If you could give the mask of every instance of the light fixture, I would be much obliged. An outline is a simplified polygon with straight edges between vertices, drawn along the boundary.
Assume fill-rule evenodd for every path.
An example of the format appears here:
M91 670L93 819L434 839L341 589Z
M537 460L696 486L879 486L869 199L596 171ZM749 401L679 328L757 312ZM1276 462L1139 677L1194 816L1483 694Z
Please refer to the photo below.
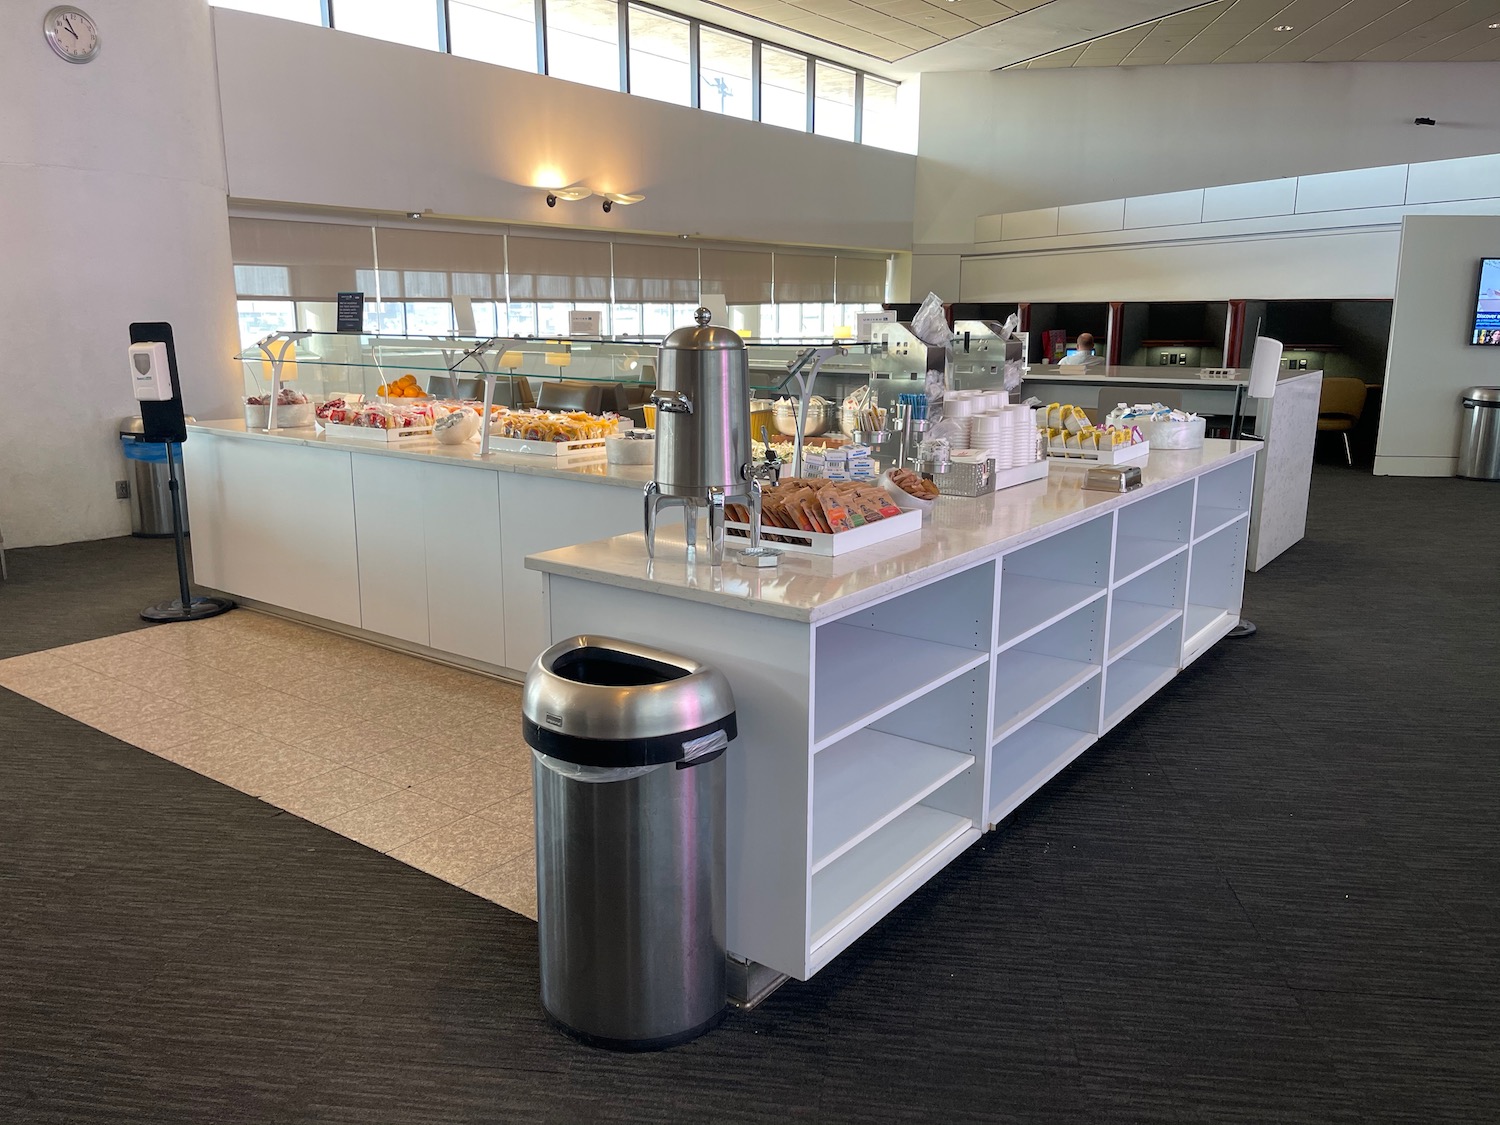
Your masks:
M421 211L412 211L406 213L406 217L410 219L420 219L424 216L425 212Z
M1487 28L1493 30L1500 29L1500 21L1495 23L1491 23L1487 25Z
M601 192L603 199L602 208L605 213L610 213L614 204L630 205L644 200L644 194L636 194Z
M546 196L547 207L555 207L559 199L570 201L580 201L589 197L593 194L592 190L582 185L573 185L568 187L549 189Z
M1279 33L1285 33L1294 30L1293 25L1288 25L1284 24L1282 25L1277 25L1273 27L1273 31Z
M1416 117L1413 123L1420 126L1436 126L1436 121L1432 117Z

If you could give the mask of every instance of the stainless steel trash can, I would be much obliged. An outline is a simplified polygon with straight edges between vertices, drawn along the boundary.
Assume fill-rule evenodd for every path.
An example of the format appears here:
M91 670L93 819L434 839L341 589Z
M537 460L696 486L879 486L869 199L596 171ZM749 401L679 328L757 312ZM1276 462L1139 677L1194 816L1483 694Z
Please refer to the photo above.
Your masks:
M724 675L708 665L630 642L588 634L563 641L541 654L528 674L523 693L523 733L534 754L541 1000L547 1015L564 1030L591 1045L626 1050L652 1050L684 1043L716 1025L726 1004L725 953L725 751L738 732L733 697Z
M125 458L130 499L132 534L139 537L172 537L174 533L167 458L167 448L164 444L139 442L134 437L144 431L140 417L122 419L119 430L122 452ZM188 533L186 481L182 473L181 449L174 453L178 460L184 527L184 534Z
M1462 415L1459 453L1456 475L1462 478L1485 480L1500 480L1500 387L1470 387L1462 393Z

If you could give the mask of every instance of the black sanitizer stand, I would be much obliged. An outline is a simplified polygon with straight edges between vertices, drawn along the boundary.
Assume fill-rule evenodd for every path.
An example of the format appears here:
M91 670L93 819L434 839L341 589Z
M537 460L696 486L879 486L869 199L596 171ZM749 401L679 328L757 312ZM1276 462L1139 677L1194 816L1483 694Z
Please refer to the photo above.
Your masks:
M135 440L165 445L179 585L179 597L149 606L139 613L144 620L160 623L198 620L222 614L235 607L232 600L215 597L193 597L189 581L178 460L181 445L187 436L171 325L162 321L130 324L131 371L144 429ZM167 370L160 369L164 360Z

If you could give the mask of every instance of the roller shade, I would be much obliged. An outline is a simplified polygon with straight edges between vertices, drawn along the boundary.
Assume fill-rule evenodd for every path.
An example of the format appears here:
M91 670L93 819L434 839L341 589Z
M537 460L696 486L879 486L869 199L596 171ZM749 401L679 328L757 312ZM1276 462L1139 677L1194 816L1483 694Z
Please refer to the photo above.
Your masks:
M774 299L776 303L832 303L835 299L835 259L833 255L794 254L775 252L774 257Z
M614 247L614 300L624 302L696 302L700 300L699 257L696 248L677 245L668 246L616 243Z
M239 292L240 297L278 296L307 301L334 301L338 292L357 290L356 270L372 268L374 255L370 227L277 220L230 218L232 260L237 265L283 267L287 269L285 291L267 294ZM235 273L238 280L254 283L276 276L268 270L246 270Z
M772 298L773 255L767 252L703 249L700 254L700 265L703 293L722 293L727 305L750 305L769 304Z
M842 304L869 303L882 303L885 298L887 263L885 259L870 259L841 256L836 257L836 300Z
M508 240L510 279L510 299L528 301L610 301L610 245L606 242L511 236Z

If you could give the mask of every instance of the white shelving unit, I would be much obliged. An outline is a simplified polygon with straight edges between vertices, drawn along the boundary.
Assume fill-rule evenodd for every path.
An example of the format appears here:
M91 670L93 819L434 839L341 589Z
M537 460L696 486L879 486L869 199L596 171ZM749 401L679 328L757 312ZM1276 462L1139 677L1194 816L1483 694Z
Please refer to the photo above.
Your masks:
M661 594L553 576L552 630L558 637L589 630L606 617L626 635L714 663L731 679L742 716L740 744L731 753L729 949L736 955L803 980L817 972L1163 687L1237 621L1243 585L1253 462L1227 462L1071 518L1069 525L1012 550L1001 549L917 586L905 587L839 616L810 623L680 598L664 614Z

